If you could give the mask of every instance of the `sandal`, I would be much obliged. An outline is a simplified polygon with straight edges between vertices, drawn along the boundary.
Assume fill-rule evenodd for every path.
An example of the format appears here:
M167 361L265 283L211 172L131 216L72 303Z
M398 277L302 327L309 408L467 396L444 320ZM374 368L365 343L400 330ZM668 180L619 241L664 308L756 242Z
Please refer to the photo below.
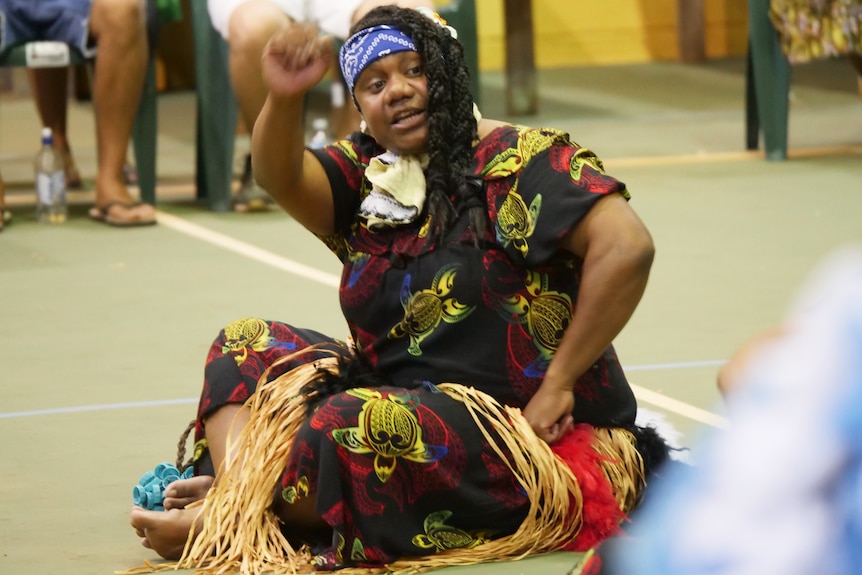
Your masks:
M245 157L245 164L243 174L241 180L241 187L234 199L233 204L233 210L239 213L262 212L268 211L273 207L274 201L264 189L257 185L254 179L252 171L250 154Z
M132 219L119 219L115 216L111 216L111 209L115 206L119 206L123 208L128 212L136 208L145 204L141 202L134 202L114 201L108 203L103 206L94 206L90 208L88 215L92 220L116 227L136 227L153 225L157 223L155 218L146 220Z

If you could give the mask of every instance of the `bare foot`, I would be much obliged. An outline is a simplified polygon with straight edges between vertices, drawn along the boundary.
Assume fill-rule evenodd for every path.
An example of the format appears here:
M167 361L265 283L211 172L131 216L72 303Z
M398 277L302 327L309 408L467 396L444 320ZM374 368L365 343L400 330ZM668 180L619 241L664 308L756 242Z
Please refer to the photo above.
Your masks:
M186 479L180 479L173 482L168 485L165 492L164 506L166 510L177 509L182 509L191 504L204 498L212 486L214 479L212 476L202 475L193 477Z
M165 559L176 560L181 557L191 530L197 535L202 527L202 518L199 517L200 507L195 507L188 509L174 509L163 511L151 511L138 507L133 507L130 522L139 537L143 546L152 550Z
M119 226L148 224L155 222L155 209L152 205L136 202L123 183L121 178L106 178L99 175L96 180L96 193L95 210L91 212L91 217Z
M67 189L78 189L82 188L82 181L72 153L68 139L64 133L54 133L54 139L55 149L63 154L64 163L65 181Z
M82 180L74 159L70 151L68 149L65 153L65 181L67 189L79 189L83 187Z

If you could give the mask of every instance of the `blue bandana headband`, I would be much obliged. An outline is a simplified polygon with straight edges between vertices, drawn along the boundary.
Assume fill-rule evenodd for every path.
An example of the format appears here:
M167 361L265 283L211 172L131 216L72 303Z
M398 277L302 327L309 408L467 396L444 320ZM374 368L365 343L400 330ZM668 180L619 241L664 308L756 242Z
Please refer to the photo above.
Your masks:
M344 42L339 54L340 66L351 95L354 91L355 83L361 73L367 66L384 57L401 51L416 51L415 45L410 37L396 27L385 25L378 25L359 31Z

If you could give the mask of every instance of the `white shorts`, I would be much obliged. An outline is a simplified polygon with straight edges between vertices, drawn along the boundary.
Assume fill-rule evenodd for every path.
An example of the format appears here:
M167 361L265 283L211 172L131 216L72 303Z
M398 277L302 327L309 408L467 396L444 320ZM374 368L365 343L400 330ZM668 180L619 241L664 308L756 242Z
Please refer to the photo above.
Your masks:
M345 39L348 35L352 16L357 7L361 4L362 0L268 0L297 22L316 23L323 34L331 34L341 39ZM223 38L228 39L228 24L235 8L249 0L207 0L209 14L213 25Z

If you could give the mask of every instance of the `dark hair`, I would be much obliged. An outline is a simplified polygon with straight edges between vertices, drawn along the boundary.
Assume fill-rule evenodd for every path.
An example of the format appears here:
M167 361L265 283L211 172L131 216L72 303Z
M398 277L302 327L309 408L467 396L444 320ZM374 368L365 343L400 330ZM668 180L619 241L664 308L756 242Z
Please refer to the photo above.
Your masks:
M441 240L450 229L456 215L455 204L468 200L475 187L468 186L466 177L472 161L472 146L477 137L477 125L473 112L473 97L470 91L470 73L465 60L462 46L447 30L416 10L387 5L373 9L351 28L351 35L363 29L382 24L393 25L411 37L424 63L428 87L427 117L428 121L428 145L429 163L426 172L428 211L435 236ZM476 241L484 238L487 222L484 197L480 208L471 208L469 214Z

